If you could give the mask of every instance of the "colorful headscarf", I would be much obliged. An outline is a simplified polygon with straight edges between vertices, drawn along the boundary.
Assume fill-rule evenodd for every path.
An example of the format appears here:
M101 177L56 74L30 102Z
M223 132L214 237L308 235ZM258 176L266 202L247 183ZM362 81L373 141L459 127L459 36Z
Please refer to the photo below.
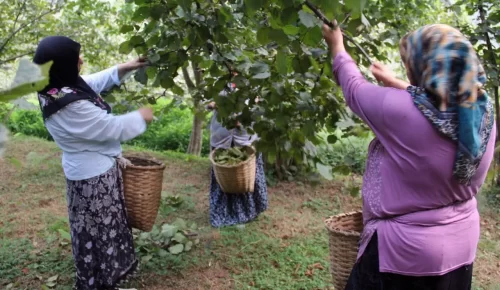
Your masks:
M454 165L454 176L461 184L469 184L476 171L485 152L494 123L494 113L492 103L488 95L483 88L486 81L486 75L477 55L470 42L456 29L446 25L437 24L425 26L406 35L400 42L400 50L401 56L408 72L408 76L412 85L408 89L417 107L438 131L457 143L457 152Z

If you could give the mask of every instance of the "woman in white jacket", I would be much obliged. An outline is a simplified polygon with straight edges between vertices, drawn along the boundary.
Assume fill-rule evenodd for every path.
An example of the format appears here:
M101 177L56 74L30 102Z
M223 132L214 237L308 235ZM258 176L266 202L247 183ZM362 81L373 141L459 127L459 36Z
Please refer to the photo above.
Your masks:
M39 43L34 59L35 63L42 64L52 61L49 85L37 94L46 127L56 143L63 151L62 163L67 182L67 198L73 255L76 267L76 289L114 289L137 269L138 263L135 254L132 234L127 219L124 202L122 176L116 160L121 154L121 142L134 138L146 131L146 123L152 120L152 110L145 108L119 116L111 115L111 107L99 96L100 92L120 83L120 79L125 73L145 65L145 61L140 59L116 66L96 74L80 77L79 73L82 62L80 55L80 44L66 37L57 36L45 38Z

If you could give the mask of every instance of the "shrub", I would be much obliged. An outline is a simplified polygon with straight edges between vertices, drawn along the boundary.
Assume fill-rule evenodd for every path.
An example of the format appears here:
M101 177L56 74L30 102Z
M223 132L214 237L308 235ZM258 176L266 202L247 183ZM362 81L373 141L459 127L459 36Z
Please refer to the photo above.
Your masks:
M157 116L158 120L151 123L145 133L137 138L127 142L127 144L159 151L165 150L186 152L189 145L193 117L191 111L187 109L172 108L167 111L169 112L162 113L162 106L154 106L155 116ZM203 134L202 155L206 155L210 152L209 135L207 130L204 130Z
M334 169L339 166L348 166L351 172L357 174L363 174L365 169L366 162L368 151L368 146L371 141L372 137L364 138L352 136L346 138L341 135L340 131L336 134L338 138L337 143L318 146L318 153L317 155L323 164L330 166Z
M49 133L45 127L40 110L15 110L11 115L7 122L7 126L9 130L13 133L19 133L24 135L33 136L48 140L53 140Z

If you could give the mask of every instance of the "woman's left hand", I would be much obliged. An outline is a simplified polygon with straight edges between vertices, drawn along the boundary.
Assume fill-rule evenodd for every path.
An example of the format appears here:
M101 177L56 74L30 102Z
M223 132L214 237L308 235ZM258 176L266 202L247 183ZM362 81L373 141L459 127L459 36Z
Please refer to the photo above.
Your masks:
M147 57L140 57L126 63L127 68L130 70L134 70L138 69L147 65Z
M323 27L323 36L325 40L329 47L331 53L333 58L334 56L340 52L345 51L342 32L338 25L335 29L331 29L328 25L324 24ZM333 24L337 25L335 20Z

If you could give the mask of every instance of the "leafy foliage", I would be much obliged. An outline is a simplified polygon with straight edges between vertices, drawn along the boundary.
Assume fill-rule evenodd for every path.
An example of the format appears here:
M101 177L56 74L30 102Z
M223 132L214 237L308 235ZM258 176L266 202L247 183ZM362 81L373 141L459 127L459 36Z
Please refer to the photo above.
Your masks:
M324 129L333 131L340 120L351 117L346 113L339 89L335 85L331 71L331 60L322 39L321 23L301 1L266 0L252 1L191 1L136 0L128 2L134 7L133 22L121 27L121 31L130 37L119 46L124 54L134 50L140 54L148 54L153 65L136 77L143 83L165 89L177 96L185 95L184 89L176 84L175 78L189 67L193 68L196 81L188 87L193 100L193 109L196 114L198 104L211 100L217 103L220 120L231 129L237 121L248 128L253 122L253 130L262 138L256 147L266 153L268 162L277 164L278 168L301 164L311 165L311 161L316 161L316 146L322 142L316 133ZM312 2L324 11L328 17L343 20L342 25L348 35L356 37L362 47L379 60L388 60L388 51L396 46L400 36L400 32L426 21L437 14L435 9L443 9L439 1L412 0L401 3L394 1L343 1L317 0ZM236 84L236 91L227 96L218 95L229 81ZM368 60L357 54L352 46L346 47L360 64L369 65ZM421 13L407 13L418 9ZM254 101L258 95L259 103Z
M245 147L239 148L241 147L230 147L232 148L224 149L217 149L214 154L214 161L219 164L224 165L230 165L228 166L236 165L247 160L249 158L249 154Z
M330 135L326 138L331 138L331 136L336 136L337 140L334 144L330 144L320 145L318 148L318 158L322 164L327 166L326 170L331 170L331 172L340 175L348 175L352 173L357 174L364 174L365 166L367 156L368 146L372 136L364 137L359 137L355 136L343 137L340 130L334 135ZM327 176L329 174L322 174Z
M21 134L29 136L33 136L48 140L53 140L49 133L45 127L41 114L40 110L17 110L12 113L10 117L7 121L7 126L9 130L15 134Z
M500 47L499 43L500 39L500 28L498 24L500 20L500 1L496 0L486 1L457 1L454 5L450 6L450 10L457 14L465 12L471 18L476 21L457 21L457 25L464 34L469 37L482 61L488 77L488 81L486 85L486 89L490 95L495 101L496 120L497 132L499 132L500 124ZM498 151L496 151L495 164L492 169L494 177L492 178L496 183L496 187L500 186L500 172L498 171L499 161ZM497 195L489 195L490 197Z
M154 226L151 232L134 233L134 238L136 249L142 256L142 263L146 264L156 255L162 258L164 258L169 255L177 255L191 250L194 245L199 243L199 239L191 240L189 237L197 235L193 233L196 228L195 224L188 226L186 222L181 219L177 219L173 224L164 224L160 226Z
M21 56L29 56L33 54L39 41L44 37L54 35L64 35L74 39L82 44L82 52L88 62L100 68L108 67L115 62L118 54L111 41L118 36L118 30L114 26L118 19L126 19L125 14L118 13L118 6L111 5L109 1L77 0L13 0L13 1L0 1L0 18L4 20L0 32L0 65L7 65Z
M157 104L152 106L155 116L157 116L158 120L153 122L148 126L148 130L142 135L126 143L128 144L159 151L166 150L186 152L189 144L192 127L193 115L189 109L176 107L170 107L160 100ZM201 148L201 154L206 157L210 151L209 137L207 133L202 135L203 145Z

